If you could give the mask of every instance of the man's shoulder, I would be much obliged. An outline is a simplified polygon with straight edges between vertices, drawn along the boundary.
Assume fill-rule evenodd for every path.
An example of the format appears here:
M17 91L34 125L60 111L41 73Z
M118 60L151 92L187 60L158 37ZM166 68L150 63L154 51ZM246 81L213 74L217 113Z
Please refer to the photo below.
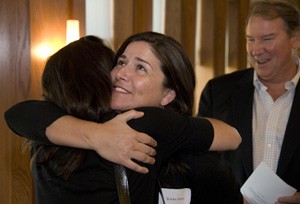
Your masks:
M221 90L234 90L238 87L242 87L251 85L253 80L253 76L254 70L253 68L246 68L246 69L235 71L234 72L222 75L209 80L206 86L206 88L210 89Z
M246 69L235 71L231 73L225 74L214 78L210 80L209 80L208 84L211 85L216 86L221 85L219 86L229 85L229 87L231 83L231 85L243 83L247 83L247 84L253 80L253 76L254 70L253 68L246 68Z
M213 79L214 81L227 80L235 80L242 79L244 77L251 77L252 79L254 69L252 68L248 68L240 70L239 70L229 73L222 75Z

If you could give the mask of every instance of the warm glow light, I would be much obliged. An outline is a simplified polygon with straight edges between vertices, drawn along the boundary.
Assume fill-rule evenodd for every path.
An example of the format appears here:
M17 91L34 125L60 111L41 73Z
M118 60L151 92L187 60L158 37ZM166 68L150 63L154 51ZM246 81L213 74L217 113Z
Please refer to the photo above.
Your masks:
M42 45L41 45L35 49L35 56L36 54L39 58L44 59L48 58L48 57L54 53L54 50L49 46L45 44L44 44Z
M64 46L65 46L65 41L61 39L53 39L50 41L45 41L38 44L37 45L36 47L32 47L33 54L40 59L44 60L46 59Z
M66 43L69 44L69 43L79 39L79 21L77 20L67 20L66 38Z

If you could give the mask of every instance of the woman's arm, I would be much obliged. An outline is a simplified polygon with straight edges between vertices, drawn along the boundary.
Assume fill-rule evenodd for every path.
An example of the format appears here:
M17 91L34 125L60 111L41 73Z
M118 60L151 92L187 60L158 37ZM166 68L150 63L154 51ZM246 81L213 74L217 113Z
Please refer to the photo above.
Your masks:
M156 152L154 148L157 142L144 133L140 133L132 129L126 124L127 120L137 117L141 117L143 113L139 113L135 111L121 115L104 124L100 124L81 120L66 115L68 114L54 104L43 101L26 101L15 105L6 111L4 116L8 126L17 134L32 140L39 141L45 143L69 146L88 149L92 146L103 158L123 165L140 173L147 173L148 170L134 162L134 160L146 163L153 164L155 160L152 156L154 156ZM95 136L95 140L90 139L88 135ZM46 136L46 130L49 135Z
M156 142L150 137L142 133L137 132L128 127L126 123L128 120L139 117L135 111L121 114L106 123L100 124L82 120L63 114L61 108L58 112L58 107L50 103L34 101L36 102L26 102L15 106L6 112L6 119L8 124L17 134L25 136L30 139L43 138L56 144L87 149L93 149L104 158L123 165L129 168L142 173L147 173L146 169L133 162L132 159L152 164L154 160L151 156L155 155L155 150L147 145L155 146ZM133 127L138 131L146 132L151 135L155 135L157 139L167 141L161 143L165 144L172 140L173 144L181 145L185 142L191 146L187 147L192 151L196 150L202 152L208 149L213 150L224 150L235 149L239 144L241 140L239 135L235 129L228 125L220 121L213 119L209 119L213 128L214 136L209 138L209 131L205 132L208 128L202 129L203 123L196 123L201 119L197 118L186 120L188 118L172 111L164 110L157 108L147 110L147 116L140 119L138 124L144 123L145 125L140 125ZM24 121L24 117L15 117L19 115L22 116L30 115L33 119ZM183 136L188 136L193 135L195 137L189 137L191 141L187 142ZM34 132L33 124L35 124L36 128L41 130ZM20 120L20 123L14 124L14 120ZM39 107L39 111L34 110L34 106ZM40 117L45 113L48 117ZM44 131L47 127L47 137ZM187 124L189 120L193 125ZM34 121L34 116L39 119ZM56 118L52 115L61 116ZM173 121L173 125L170 125L171 121ZM30 135L35 135L35 137L30 137ZM45 120L48 122L40 122ZM181 133L185 130L185 134ZM143 111L148 109L141 109ZM174 137L176 135L181 137Z
M127 121L143 116L143 113L132 110L118 115L112 119L102 124L78 119L72 116L63 116L51 124L46 130L46 134L50 140L55 144L79 148L88 149L96 151L99 155L108 160L125 166L128 168L141 173L147 173L148 169L137 164L134 160L149 164L153 164L155 161L154 157L156 155L156 151L153 147L157 145L156 141L148 135L134 130L127 125Z
M236 129L228 124L216 119L211 118L207 118L211 123L213 125L214 131L214 139L211 146L209 150L213 151L217 151L234 150L239 146L242 140L240 135Z
M67 114L67 113L54 104L43 101L30 100L28 101L21 102L9 108L4 114L4 118L9 128L17 134L30 140L38 141L42 143L53 144L49 140L45 134L46 128L57 119Z
M130 158L147 163L154 163L152 156L156 153L154 149L147 145L155 147L156 143L152 138L142 133L137 132L127 126L126 121L142 115L135 115L132 113L123 117L121 115L110 121L103 124L99 124L80 120L70 116L56 105L45 101L28 101L22 102L12 107L5 112L5 118L8 125L14 132L29 139L47 143L51 142L55 144L88 149L90 147L86 137L91 135L101 136L99 141L96 151L103 157L111 161L123 164L130 165L131 161L126 160L122 162L122 158ZM241 142L241 138L236 129L217 119L207 118L213 126L214 132L214 138L209 150L219 151L236 149ZM170 111L164 111L161 114L158 108L153 115L153 109L149 109L148 118L145 118L146 125L138 131L144 131L148 124L159 119L165 118L159 121L159 126L163 126L165 121L169 123L179 114L173 113ZM108 154L114 153L116 159L112 159ZM182 123L175 120L174 123ZM47 137L45 133L47 127ZM79 138L84 135L83 139ZM175 126L173 128L180 128ZM80 132L81 134L76 137ZM162 128L158 128L160 131ZM196 132L196 134L201 134Z

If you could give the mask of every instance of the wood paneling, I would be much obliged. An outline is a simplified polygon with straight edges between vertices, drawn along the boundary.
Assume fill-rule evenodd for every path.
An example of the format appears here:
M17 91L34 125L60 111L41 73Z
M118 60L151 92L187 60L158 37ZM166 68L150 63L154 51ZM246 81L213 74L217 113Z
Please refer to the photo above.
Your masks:
M195 61L195 57L196 25L196 16L197 0L166 0L166 8L165 13L166 11L165 24L165 34L172 37L182 44L189 56L193 65Z
M202 66L207 67L213 67L214 65L213 61L214 43L214 36L215 38L214 31L214 1L210 0L204 0L202 1L201 10L201 26L200 30L201 30L199 38L200 38L200 44L201 44L199 56L200 62Z
M217 76L225 73L225 51L226 29L227 9L227 1L222 1L214 0L214 16L215 14L214 23L214 51L213 55L214 63L214 68L213 66L215 76Z
M114 25L113 30L114 40L113 45L116 50L126 38L133 33L133 27L134 25L133 20L134 12L133 14L134 9L133 6L134 0L125 0L127 1L121 0L115 0L114 3Z
M30 98L41 98L41 88L40 81L46 59L40 58L39 51L41 47L45 49L46 48L53 52L50 54L52 54L65 45L66 33L66 21L68 17L68 1L54 0L50 1L30 0L30 33L31 43L30 41L31 49L31 81Z
M44 67L45 59L39 58L36 54L36 50L40 45L47 44L55 51L65 45L65 29L68 12L67 1L55 0L12 0L8 1L0 1L0 28L1 32L0 39L0 93L0 109L2 117L0 119L0 204L29 204L34 203L34 191L29 164L29 151L23 152L23 146L25 139L17 136L7 127L2 114L11 106L18 102L29 99L39 99L41 95L40 78ZM75 1L73 5L79 12L74 12L74 16L80 16L79 19L85 23L85 18L78 6L82 6L83 1L79 2Z
M196 26L197 20L196 22L197 14L197 0L183 0L182 3L182 23L183 21L182 28L182 33L181 42L183 46L186 50L188 54L193 65L195 65L195 54L196 34Z
M85 10L86 12L85 0L72 0L72 7L69 7L69 9L72 13L72 16L74 19L78 19L80 24L80 35L81 37L86 35L86 28L85 17L86 15Z
M39 48L45 46L53 52L49 53L52 54L61 48L66 45L66 20L70 18L74 18L80 20L80 27L85 28L85 7L84 1L80 0L75 0L70 3L70 1L52 0L42 0L44 1L36 0L30 0L30 35L31 43L30 41L31 49L31 81L30 98L41 98L41 88L40 81L43 70L46 60L45 58L41 58L38 54ZM80 30L80 36L85 35L85 31Z
M165 34L171 36L176 40L180 42L181 41L182 33L182 23L183 25L182 18L182 0L166 0L165 19Z
M134 3L133 7L135 8L133 10L134 14L133 33L137 33L147 31L151 31L152 29L152 0L135 0Z
M29 45L29 0L13 0L9 1L1 1L0 6L0 28L1 32L0 39L0 94L0 113L1 111L0 125L0 204L23 203L32 203L32 189L30 173L28 168L29 164L28 154L23 154L21 150L23 139L16 136L8 129L4 121L3 116L4 111L13 104L25 99L29 93L30 63L29 56L30 52Z
M245 35L245 21L247 16L247 12L244 12L249 10L249 0L232 0L228 2L228 12L227 17L228 15L227 27L228 31L227 35L228 41L228 45L227 49L228 54L227 58L228 62L227 66L231 69L226 71L228 72L240 69L246 68L247 64L246 40Z
M114 30L113 29L114 40L113 45L116 50L126 38L135 33L152 30L152 0L142 0L144 1L136 0L115 0L114 3Z
M226 68L230 67L230 71L245 68L247 64L246 44L245 37L245 21L249 7L249 0L229 0L225 1L211 0L202 0L202 18L201 37L200 60L201 66L208 67L213 70L213 76L218 76L226 73Z
M238 33L238 50L236 54L237 60L237 65L236 63L237 69L242 69L246 67L247 65L247 57L246 46L245 23L249 8L250 2L249 0L238 0L238 6L234 9L237 10L237 20L236 24L238 25L238 28L236 33Z
M202 18L201 37L200 61L203 66L212 68L215 76L219 75L224 74L225 70L225 38L227 10L227 1L209 0L202 0L201 20Z

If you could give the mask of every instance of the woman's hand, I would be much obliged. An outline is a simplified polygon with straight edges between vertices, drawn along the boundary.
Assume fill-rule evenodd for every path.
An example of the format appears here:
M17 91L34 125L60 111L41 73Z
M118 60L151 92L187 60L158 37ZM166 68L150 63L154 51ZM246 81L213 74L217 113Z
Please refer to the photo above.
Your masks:
M88 149L96 151L100 156L112 162L120 164L139 173L147 173L148 169L136 163L134 160L152 165L155 161L154 157L156 153L154 148L157 144L154 139L146 134L135 131L127 125L127 121L144 116L143 113L133 110L117 115L117 116L109 121L102 124L78 119L71 116L63 116L51 124L46 130L46 134L49 140L55 144L78 148Z
M118 115L111 120L105 123L98 125L101 126L100 130L95 132L94 135L98 132L102 135L101 138L97 135L90 137L92 149L96 151L100 155L104 158L108 160L125 166L131 169L140 173L147 173L148 169L137 164L134 160L149 164L153 164L155 161L154 156L157 154L154 148L157 144L155 140L151 137L146 134L138 132L134 130L127 125L127 121L144 116L142 112L138 112L134 110L131 110L124 113ZM105 129L106 134L102 134Z

